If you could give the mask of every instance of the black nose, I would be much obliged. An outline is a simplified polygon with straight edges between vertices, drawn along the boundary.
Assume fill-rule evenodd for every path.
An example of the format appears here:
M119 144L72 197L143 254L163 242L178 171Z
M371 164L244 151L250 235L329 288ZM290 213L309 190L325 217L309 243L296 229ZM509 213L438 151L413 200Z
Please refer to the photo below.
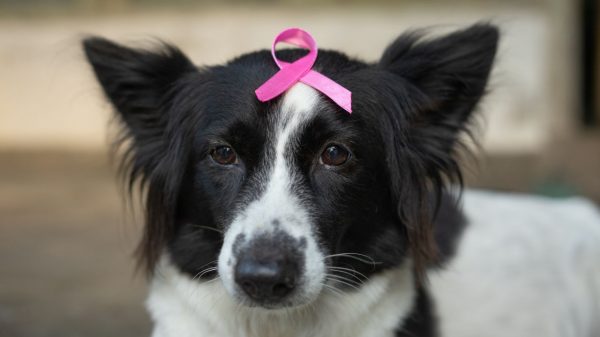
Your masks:
M260 259L252 256L243 256L237 263L235 270L235 281L242 290L251 298L259 302L271 302L281 300L291 293L295 289L298 270L297 266L292 260L279 257L272 257Z

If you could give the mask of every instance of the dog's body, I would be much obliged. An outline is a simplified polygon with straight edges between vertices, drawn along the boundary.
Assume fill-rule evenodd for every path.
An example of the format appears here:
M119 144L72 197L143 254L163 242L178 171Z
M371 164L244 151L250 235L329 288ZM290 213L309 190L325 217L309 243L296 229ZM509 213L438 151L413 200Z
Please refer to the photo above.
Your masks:
M600 213L594 204L582 198L552 199L525 195L466 191L463 201L469 224L462 239L456 256L444 271L431 273L431 290L440 319L441 336L456 337L518 337L539 336L556 337L599 336L600 327Z
M157 52L125 48L102 39L87 39L84 47L99 80L126 127L123 139L130 142L123 161L132 186L138 179L146 189L146 229L139 253L153 279L148 306L155 323L154 337L234 336L238 337L317 336L438 336L439 329L453 336L469 336L453 331L447 313L435 311L438 300L442 309L450 305L442 291L453 279L433 275L433 289L427 289L426 275L449 263L464 227L498 214L484 196L467 205L465 218L454 193L446 187L446 181L461 181L455 154L461 131L466 131L473 110L483 94L496 50L498 31L490 25L479 25L426 42L415 34L403 35L385 51L378 64L368 64L332 51L321 51L314 68L353 92L353 112L350 116L314 89L299 82L273 102L260 103L253 91L277 70L267 51L246 54L223 66L195 68L179 50L168 46ZM469 257L473 244L460 247L456 266L469 270ZM282 51L279 57L290 62L302 54L297 51ZM583 266L589 285L598 286L597 275ZM585 223L599 222L597 213L589 206ZM471 240L469 235L485 231L469 230L466 243L485 240L485 236ZM598 234L588 227L590 238ZM585 250L586 259L595 251ZM456 264L448 264L449 274Z

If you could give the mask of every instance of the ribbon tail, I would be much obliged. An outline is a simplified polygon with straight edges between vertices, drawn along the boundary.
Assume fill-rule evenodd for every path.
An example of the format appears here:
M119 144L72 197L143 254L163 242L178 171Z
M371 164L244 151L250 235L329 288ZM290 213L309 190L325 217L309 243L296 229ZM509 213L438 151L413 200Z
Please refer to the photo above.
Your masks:
M334 81L323 75L311 69L307 74L300 78L300 82L304 83L312 87L321 92L334 101L339 106L349 113L352 114L351 97L351 91L350 91Z

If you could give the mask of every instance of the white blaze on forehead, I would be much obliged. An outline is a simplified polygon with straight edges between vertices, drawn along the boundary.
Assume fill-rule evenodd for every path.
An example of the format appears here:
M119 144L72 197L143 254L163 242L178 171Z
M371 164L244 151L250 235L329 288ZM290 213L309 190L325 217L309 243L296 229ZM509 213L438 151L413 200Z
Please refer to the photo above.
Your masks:
M307 213L301 206L298 195L292 191L292 186L294 173L288 161L291 156L288 151L293 149L293 144L298 141L302 128L311 118L315 112L315 108L318 102L318 94L313 88L301 83L297 83L284 95L274 131L275 155L271 170L266 176L266 185L263 195L257 200L250 203L244 212L246 217L244 232L251 235L262 230L270 230L275 229L271 222L278 219L283 230L295 237L309 234L309 221Z
M315 112L315 108L318 102L318 94L313 88L301 83L297 83L284 95L274 131L275 155L271 170L266 176L267 180L263 195L257 200L250 203L244 212L248 218L245 230L251 231L250 235L258 231L275 229L271 222L277 219L285 232L296 238L308 234L307 229L309 222L307 213L301 206L297 191L292 191L292 185L294 178L294 172L288 161L293 155L287 152L293 151L294 145L300 136L302 128L311 118Z
M309 219L298 219L305 216L304 211L300 209L298 196L291 190L292 186L294 173L288 162L290 155L285 155L292 145L299 139L302 127L311 119L315 112L315 108L318 102L318 94L314 89L302 83L297 83L284 96L276 128L275 151L275 158L272 171L269 177L265 192L259 200L249 207L248 212L252 211L252 206L259 207L265 213L265 217L276 217L277 212L285 219L281 219L285 226L286 219L295 222L301 221L307 223ZM291 226L290 232L299 226ZM262 222L255 225L260 226Z
M307 121L315 112L315 108L318 103L319 96L316 90L309 86L302 83L297 83L284 95L280 114L280 121L286 122L282 133L280 137L278 137L278 145L285 143L289 137L290 133L296 129L303 122Z
M223 283L230 293L235 293L235 285L233 279L233 269L237 258L233 250L234 243L239 234L243 234L246 240L250 240L257 235L273 233L277 229L294 238L305 241L304 257L305 265L300 269L304 270L303 298L316 296L321 288L321 281L324 275L324 262L315 237L313 226L308 210L301 200L300 195L301 191L294 191L293 185L295 172L289 161L295 155L289 151L294 151L301 135L303 128L313 117L316 112L319 96L315 89L301 83L297 83L287 91L282 100L281 106L276 117L272 132L273 136L273 143L266 145L275 147L273 162L269 165L270 171L264 175L264 192L258 198L239 211L226 232L221 252L219 258L219 272Z

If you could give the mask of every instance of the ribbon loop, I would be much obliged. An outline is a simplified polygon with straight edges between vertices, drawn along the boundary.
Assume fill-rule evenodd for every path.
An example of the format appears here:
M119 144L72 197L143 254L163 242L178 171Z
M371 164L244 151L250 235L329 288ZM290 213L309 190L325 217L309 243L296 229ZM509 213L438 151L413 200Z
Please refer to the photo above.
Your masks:
M273 43L271 51L274 60L280 70L257 89L254 91L257 97L261 102L265 102L277 97L287 90L297 82L301 82L306 84L321 92L330 98L338 105L349 113L352 113L351 104L351 92L339 84L320 73L311 69L317 58L318 49L315 41L309 33L299 28L291 28L283 31L277 35ZM286 62L279 60L276 56L275 51L276 45L280 42L284 42L310 50L308 54L291 63Z

